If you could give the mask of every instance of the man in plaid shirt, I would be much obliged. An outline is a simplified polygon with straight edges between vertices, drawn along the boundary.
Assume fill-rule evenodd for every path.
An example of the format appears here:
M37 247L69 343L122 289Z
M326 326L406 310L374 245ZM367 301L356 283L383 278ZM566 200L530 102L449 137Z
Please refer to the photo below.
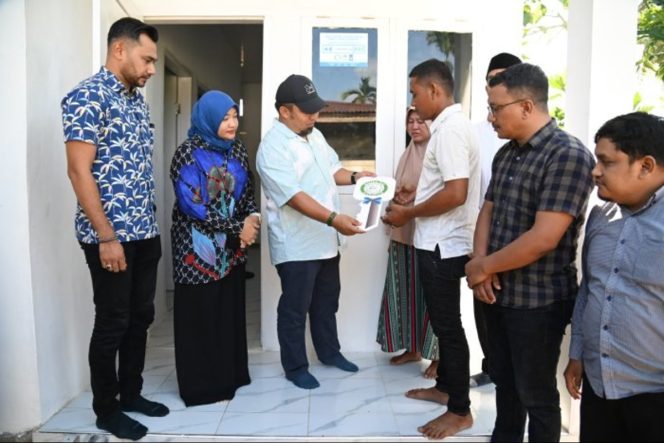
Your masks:
M525 63L510 68L489 81L489 119L500 138L511 140L497 152L492 165L492 177L477 223L474 240L474 257L466 266L467 281L477 299L486 303L486 319L489 338L490 374L496 385L497 418L491 441L522 441L527 416L529 420L529 441L560 441L561 417L556 379L556 372L564 330L570 319L578 287L575 261L578 237L584 221L588 198L593 186L591 172L595 163L592 154L579 140L560 129L547 113L548 79L539 67Z

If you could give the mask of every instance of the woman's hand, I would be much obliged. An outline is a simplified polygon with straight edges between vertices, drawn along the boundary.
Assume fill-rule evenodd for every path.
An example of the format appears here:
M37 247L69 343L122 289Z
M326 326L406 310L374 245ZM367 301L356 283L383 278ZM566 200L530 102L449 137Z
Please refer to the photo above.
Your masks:
M261 223L260 217L257 215L250 215L245 218L242 231L239 236L241 244L241 248L245 248L252 245L257 239Z

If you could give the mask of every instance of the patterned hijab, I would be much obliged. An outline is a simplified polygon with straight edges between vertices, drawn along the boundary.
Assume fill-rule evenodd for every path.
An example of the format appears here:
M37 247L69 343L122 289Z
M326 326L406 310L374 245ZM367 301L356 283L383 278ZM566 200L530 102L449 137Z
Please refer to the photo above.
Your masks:
M217 134L220 125L229 110L234 106L237 110L238 106L230 96L225 93L220 91L213 90L205 93L194 105L191 120L191 126L188 132L188 136L191 137L198 135L213 147L225 152L229 150L233 144L233 140L227 140L220 138Z

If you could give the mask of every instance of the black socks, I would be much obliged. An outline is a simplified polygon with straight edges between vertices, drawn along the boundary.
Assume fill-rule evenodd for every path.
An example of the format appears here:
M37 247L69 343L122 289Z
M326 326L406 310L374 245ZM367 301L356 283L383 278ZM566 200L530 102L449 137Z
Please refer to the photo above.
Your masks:
M134 440L139 440L147 434L148 428L119 410L106 417L97 418L96 425L98 428L109 432L118 438ZM165 405L156 402L150 401L140 395L130 402L120 402L120 410L128 412L137 412L152 417L162 417L168 414L169 410Z
M118 438L134 440L138 440L145 436L148 429L143 425L120 411L117 411L106 417L96 419L96 425L98 428L109 432Z
M120 410L127 412L137 412L152 417L161 417L165 416L169 413L169 409L165 405L145 399L145 398L139 395L137 398L129 402L120 402Z

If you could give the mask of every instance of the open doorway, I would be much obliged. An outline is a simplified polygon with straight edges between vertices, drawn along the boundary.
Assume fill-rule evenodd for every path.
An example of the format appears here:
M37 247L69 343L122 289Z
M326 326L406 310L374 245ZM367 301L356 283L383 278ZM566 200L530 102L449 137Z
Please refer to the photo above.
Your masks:
M160 34L159 46L164 58L163 153L164 187L163 216L164 260L166 299L166 307L170 311L173 306L172 260L170 239L171 215L174 197L168 174L174 151L187 136L193 105L202 94L210 90L221 90L230 95L240 106L240 126L238 134L248 150L251 173L254 177L256 202L260 202L261 187L258 176L255 172L255 158L261 134L261 108L263 25L255 23L207 24L155 24ZM260 245L258 241L247 252L247 336L249 349L261 348L260 337L261 312L260 307Z

